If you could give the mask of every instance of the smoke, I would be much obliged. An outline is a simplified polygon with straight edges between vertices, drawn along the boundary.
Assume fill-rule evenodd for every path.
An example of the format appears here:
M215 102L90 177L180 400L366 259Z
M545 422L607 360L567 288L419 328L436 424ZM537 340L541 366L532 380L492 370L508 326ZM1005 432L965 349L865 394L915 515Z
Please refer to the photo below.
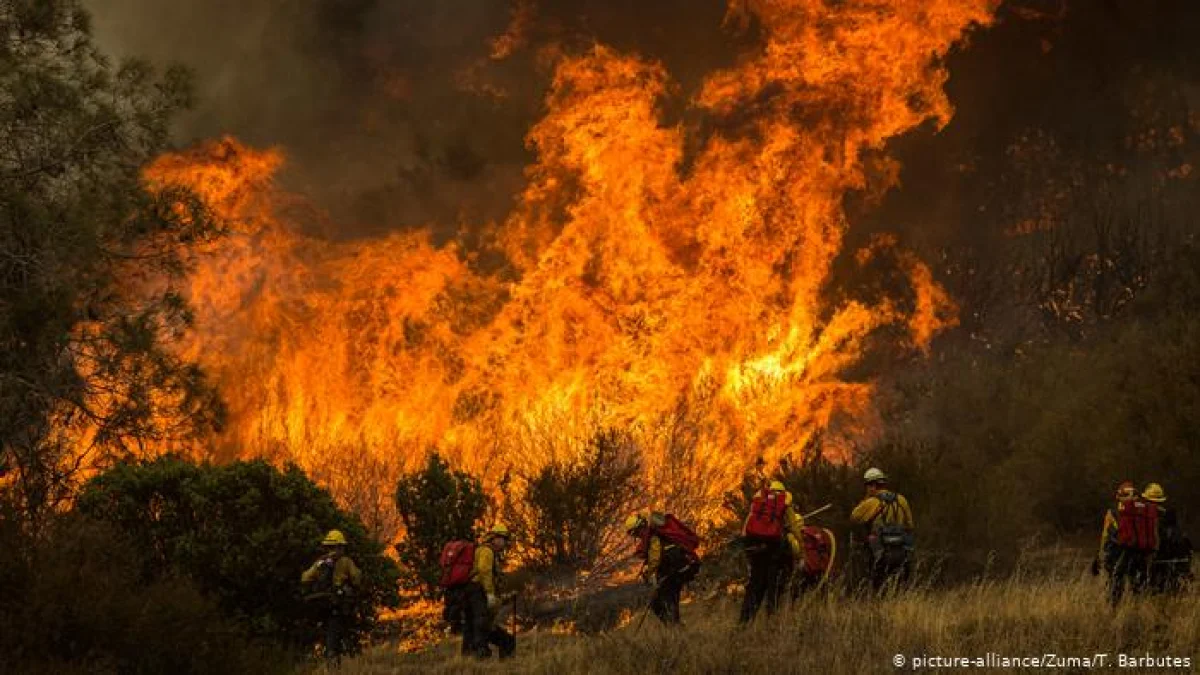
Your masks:
M983 248L1032 214L1022 211L1035 206L1061 221L1064 209L1079 208L1078 200L1095 200L1111 189L1124 194L1102 196L1124 200L1162 199L1162 191L1153 189L1161 176L1200 158L1200 41L1195 40L1195 28L1200 25L1200 4L1187 0L1109 0L1102 2L1069 2L1065 0L1011 0L1002 7L996 23L950 57L947 92L956 109L954 119L940 132L927 128L897 139L889 149L902 165L902 189L892 191L881 204L858 210L858 236L866 240L874 230L902 230L907 244L926 250L968 245ZM1050 203L1055 193L1076 192L1070 200ZM1159 144L1143 142L1147 133L1161 135Z
M598 0L549 0L539 3L468 0L202 0L84 0L93 13L97 39L111 54L185 64L197 74L200 103L177 127L181 146L229 133L255 146L280 146L289 157L283 185L314 200L331 217L308 224L313 231L331 237L367 235L400 228L429 228L442 240L461 228L502 219L511 209L531 158L523 137L541 113L551 70L547 61L560 51L583 49L596 40L665 61L686 89L697 85L703 73L730 62L746 36L721 29L725 0L671 0L653 3ZM494 39L510 29L524 31L501 60ZM526 11L527 25L514 21L518 11Z
M484 221L504 216L520 183L520 168L527 160L521 137L536 111L527 101L498 101L463 90L460 74L487 54L487 38L502 31L509 18L503 3L457 0L385 2L372 0L196 0L88 0L100 43L116 54L184 64L196 71L200 106L180 123L177 140L184 144L229 133L257 146L281 146L290 158L284 185L313 199L330 213L337 227L325 235L366 234L385 228L426 226L435 223L451 230L459 220Z

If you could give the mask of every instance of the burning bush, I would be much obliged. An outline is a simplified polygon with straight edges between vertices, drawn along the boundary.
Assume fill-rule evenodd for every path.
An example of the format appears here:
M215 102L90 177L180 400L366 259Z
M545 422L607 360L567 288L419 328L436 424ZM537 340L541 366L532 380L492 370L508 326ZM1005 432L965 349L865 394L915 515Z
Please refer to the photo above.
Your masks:
M604 555L613 551L625 538L618 526L623 515L637 504L645 488L640 480L641 464L639 450L629 433L616 430L602 430L591 437L577 459L552 461L530 477L522 478L519 485L513 485L510 480L502 481L505 494L505 517L518 534L518 546L527 560L536 565L580 570L590 568Z

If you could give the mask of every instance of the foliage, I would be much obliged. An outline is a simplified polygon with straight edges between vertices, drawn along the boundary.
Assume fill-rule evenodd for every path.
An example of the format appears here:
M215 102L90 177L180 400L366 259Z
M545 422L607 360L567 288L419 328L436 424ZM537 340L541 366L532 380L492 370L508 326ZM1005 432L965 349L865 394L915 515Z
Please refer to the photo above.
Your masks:
M879 464L893 476L896 486L912 500L921 550L945 559L956 571L978 573L990 565L1010 566L1032 539L1083 536L1091 545L1117 482L1128 477L1142 487L1149 481L1161 482L1184 518L1200 509L1200 502L1190 487L1200 480L1200 468L1191 458L1200 439L1200 322L1175 303L1178 298L1198 298L1195 256L1182 251L1170 274L1162 274L1132 308L1133 315L1080 341L1063 339L1000 353L969 347L947 349L941 360L896 379L886 393L888 435L859 461Z
M522 478L519 495L514 495L511 480L505 480L502 489L507 497L504 512L506 520L518 535L517 543L528 561L543 566L561 566L573 569L587 569L625 540L624 534L619 526L631 504L636 502L642 485L639 480L641 469L640 455L631 435L620 430L602 430L591 437L577 460L552 460L531 477Z
M129 62L115 68L91 42L89 19L77 0L0 0L0 471L25 517L34 522L69 496L82 472L110 457L142 449L144 443L189 438L220 423L221 409L198 369L176 357L167 346L187 328L192 317L172 284L153 281L172 278L183 269L182 245L214 237L220 228L193 195L175 188L149 190L141 183L139 169L166 146L172 116L191 102L187 72L171 68L160 77L145 63Z
M175 673L179 675L240 672L287 673L287 655L247 639L211 600L186 579L166 576L147 581L142 575L141 550L124 535L110 526L77 517L57 518L35 540L8 511L0 520L0 605L0 672L89 673Z
M347 553L363 571L364 583L351 608L351 634L357 638L373 628L377 607L397 605L395 563L383 555L383 545L369 536L358 518L337 508L328 492L316 486L294 465L280 471L262 461L232 463L224 466L196 465L170 456L148 462L120 464L88 482L77 499L80 512L109 524L124 534L144 557L146 579L187 578L252 635L267 637L291 644L312 644L317 635L301 595L299 576L319 555L319 542L328 529L342 529L349 541Z
M478 479L464 472L452 470L446 461L435 452L429 455L424 469L402 477L398 482L394 499L405 530L404 538L395 548L403 568L402 584L407 588L421 591L427 598L436 595L440 569L438 561L443 544L456 539L476 539L475 523L483 516L488 504L488 500Z

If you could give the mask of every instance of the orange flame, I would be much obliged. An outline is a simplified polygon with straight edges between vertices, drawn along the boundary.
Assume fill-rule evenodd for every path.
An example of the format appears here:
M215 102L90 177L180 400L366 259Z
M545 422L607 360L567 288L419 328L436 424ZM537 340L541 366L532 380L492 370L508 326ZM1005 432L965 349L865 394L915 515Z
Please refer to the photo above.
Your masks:
M333 453L367 452L410 468L430 445L491 479L509 465L526 469L571 453L574 443L600 426L634 429L643 444L651 485L683 480L697 482L704 516L714 516L721 495L760 454L772 459L800 447L839 416L866 419L873 386L838 377L860 357L864 337L883 325L901 323L920 350L953 319L953 305L920 260L900 254L912 284L916 310L900 311L896 303L835 305L823 296L847 226L841 200L848 191L887 188L869 184L863 153L880 153L886 140L932 118L943 125L951 116L940 60L969 26L989 22L993 0L749 0L731 3L730 20L756 16L766 40L760 52L737 67L710 75L693 104L705 121L700 130L662 124L659 105L673 87L663 66L603 47L558 62L544 117L527 136L538 157L516 211L490 235L509 263L500 273L486 270L479 252L434 245L424 231L344 244L304 237L273 213L269 177L282 161L278 152L249 150L231 139L162 159L146 172L151 181L188 183L239 226L221 248L200 258L189 289L199 320L189 352L212 372L228 402L234 424L219 443L225 455L283 455L312 468Z

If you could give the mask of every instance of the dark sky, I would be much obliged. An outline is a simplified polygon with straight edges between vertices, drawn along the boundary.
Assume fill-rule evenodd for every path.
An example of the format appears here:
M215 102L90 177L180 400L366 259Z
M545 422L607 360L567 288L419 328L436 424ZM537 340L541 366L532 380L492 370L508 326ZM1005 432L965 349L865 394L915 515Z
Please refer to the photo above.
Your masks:
M973 224L995 218L1003 228L1022 216L1012 210L1012 203L1042 190L1055 191L1049 182L1062 179L1068 165L1095 169L1113 162L1131 171L1125 186L1132 200L1144 195L1138 181L1196 154L1200 122L1200 5L1193 0L1027 0L1006 3L995 26L974 35L969 44L949 59L951 78L946 88L957 110L954 119L938 134L926 129L895 140L891 149L904 165L903 188L892 192L882 207L864 219L881 227L904 227L914 237L931 244L949 244L989 234ZM1129 136L1151 129L1188 125L1190 114L1192 126L1182 146L1137 154L1128 147ZM1022 146L1038 149L1031 158L1015 151Z

